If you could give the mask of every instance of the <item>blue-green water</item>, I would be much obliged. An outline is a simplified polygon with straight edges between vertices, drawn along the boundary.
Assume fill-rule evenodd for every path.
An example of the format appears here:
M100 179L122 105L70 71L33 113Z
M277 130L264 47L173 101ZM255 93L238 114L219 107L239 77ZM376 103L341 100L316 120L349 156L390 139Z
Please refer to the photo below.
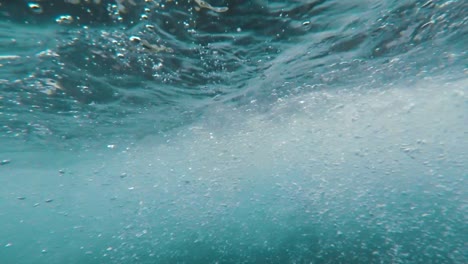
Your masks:
M0 1L0 263L425 263L468 263L468 48L468 3L464 1L334 1L211 0L207 9L201 1L132 0L70 1Z

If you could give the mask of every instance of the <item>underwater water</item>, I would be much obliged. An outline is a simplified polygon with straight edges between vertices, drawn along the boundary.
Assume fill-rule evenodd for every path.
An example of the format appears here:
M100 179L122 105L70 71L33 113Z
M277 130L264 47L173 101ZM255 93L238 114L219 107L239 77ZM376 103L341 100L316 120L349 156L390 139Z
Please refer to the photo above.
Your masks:
M290 0L286 1L196 0L66 0L16 1L0 0L0 264L68 263L468 263L468 2L462 0L388 1Z

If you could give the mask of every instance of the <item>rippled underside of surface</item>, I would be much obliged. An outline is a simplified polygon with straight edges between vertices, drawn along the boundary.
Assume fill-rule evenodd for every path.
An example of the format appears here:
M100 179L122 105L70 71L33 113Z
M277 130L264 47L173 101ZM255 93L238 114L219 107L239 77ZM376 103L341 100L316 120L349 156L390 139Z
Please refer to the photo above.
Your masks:
M60 0L31 2L0 0L0 263L467 263L468 255L466 244L467 208L468 85L467 78L468 9L465 1L210 1L211 8L198 1L82 1L77 4Z
M198 118L201 110L218 102L232 101L237 102L256 100L265 106L284 96L306 92L316 89L360 88L367 89L401 81L408 83L433 75L455 78L465 75L467 56L467 4L463 1L322 1L212 1L213 6L230 8L225 12L217 13L205 8L197 11L198 5L193 1L134 1L122 1L127 11L119 13L114 0L101 1L100 5L92 3L68 4L61 0L37 2L42 5L42 13L32 12L25 1L2 1L0 13L0 64L1 138L11 138L48 144L80 146L81 138L87 138L90 142L114 137L120 140L130 140L172 128ZM62 15L69 15L74 19L68 24L54 22Z

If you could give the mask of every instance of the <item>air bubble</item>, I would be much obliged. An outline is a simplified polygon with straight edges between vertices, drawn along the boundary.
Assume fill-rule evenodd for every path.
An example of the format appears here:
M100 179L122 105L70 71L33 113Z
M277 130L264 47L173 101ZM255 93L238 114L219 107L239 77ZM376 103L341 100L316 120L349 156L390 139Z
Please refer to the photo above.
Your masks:
M32 12L37 13L35 14L39 14L43 12L43 10L41 6L37 3L29 3L28 5Z
M61 15L63 16L59 16L56 20L57 23L62 24L71 24L73 21L73 17L69 15Z
M140 38L135 36L131 36L129 39L130 41L136 43L140 43L141 41L141 39Z

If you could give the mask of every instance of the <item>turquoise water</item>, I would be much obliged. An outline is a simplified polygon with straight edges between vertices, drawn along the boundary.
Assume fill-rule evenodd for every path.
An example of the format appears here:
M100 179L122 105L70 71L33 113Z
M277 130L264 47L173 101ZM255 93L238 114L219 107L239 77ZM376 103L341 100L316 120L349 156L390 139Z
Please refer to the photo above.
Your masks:
M264 0L240 1L135 1L2 1L0 7L0 263L259 263L467 263L468 91L468 4L463 1L268 1Z

